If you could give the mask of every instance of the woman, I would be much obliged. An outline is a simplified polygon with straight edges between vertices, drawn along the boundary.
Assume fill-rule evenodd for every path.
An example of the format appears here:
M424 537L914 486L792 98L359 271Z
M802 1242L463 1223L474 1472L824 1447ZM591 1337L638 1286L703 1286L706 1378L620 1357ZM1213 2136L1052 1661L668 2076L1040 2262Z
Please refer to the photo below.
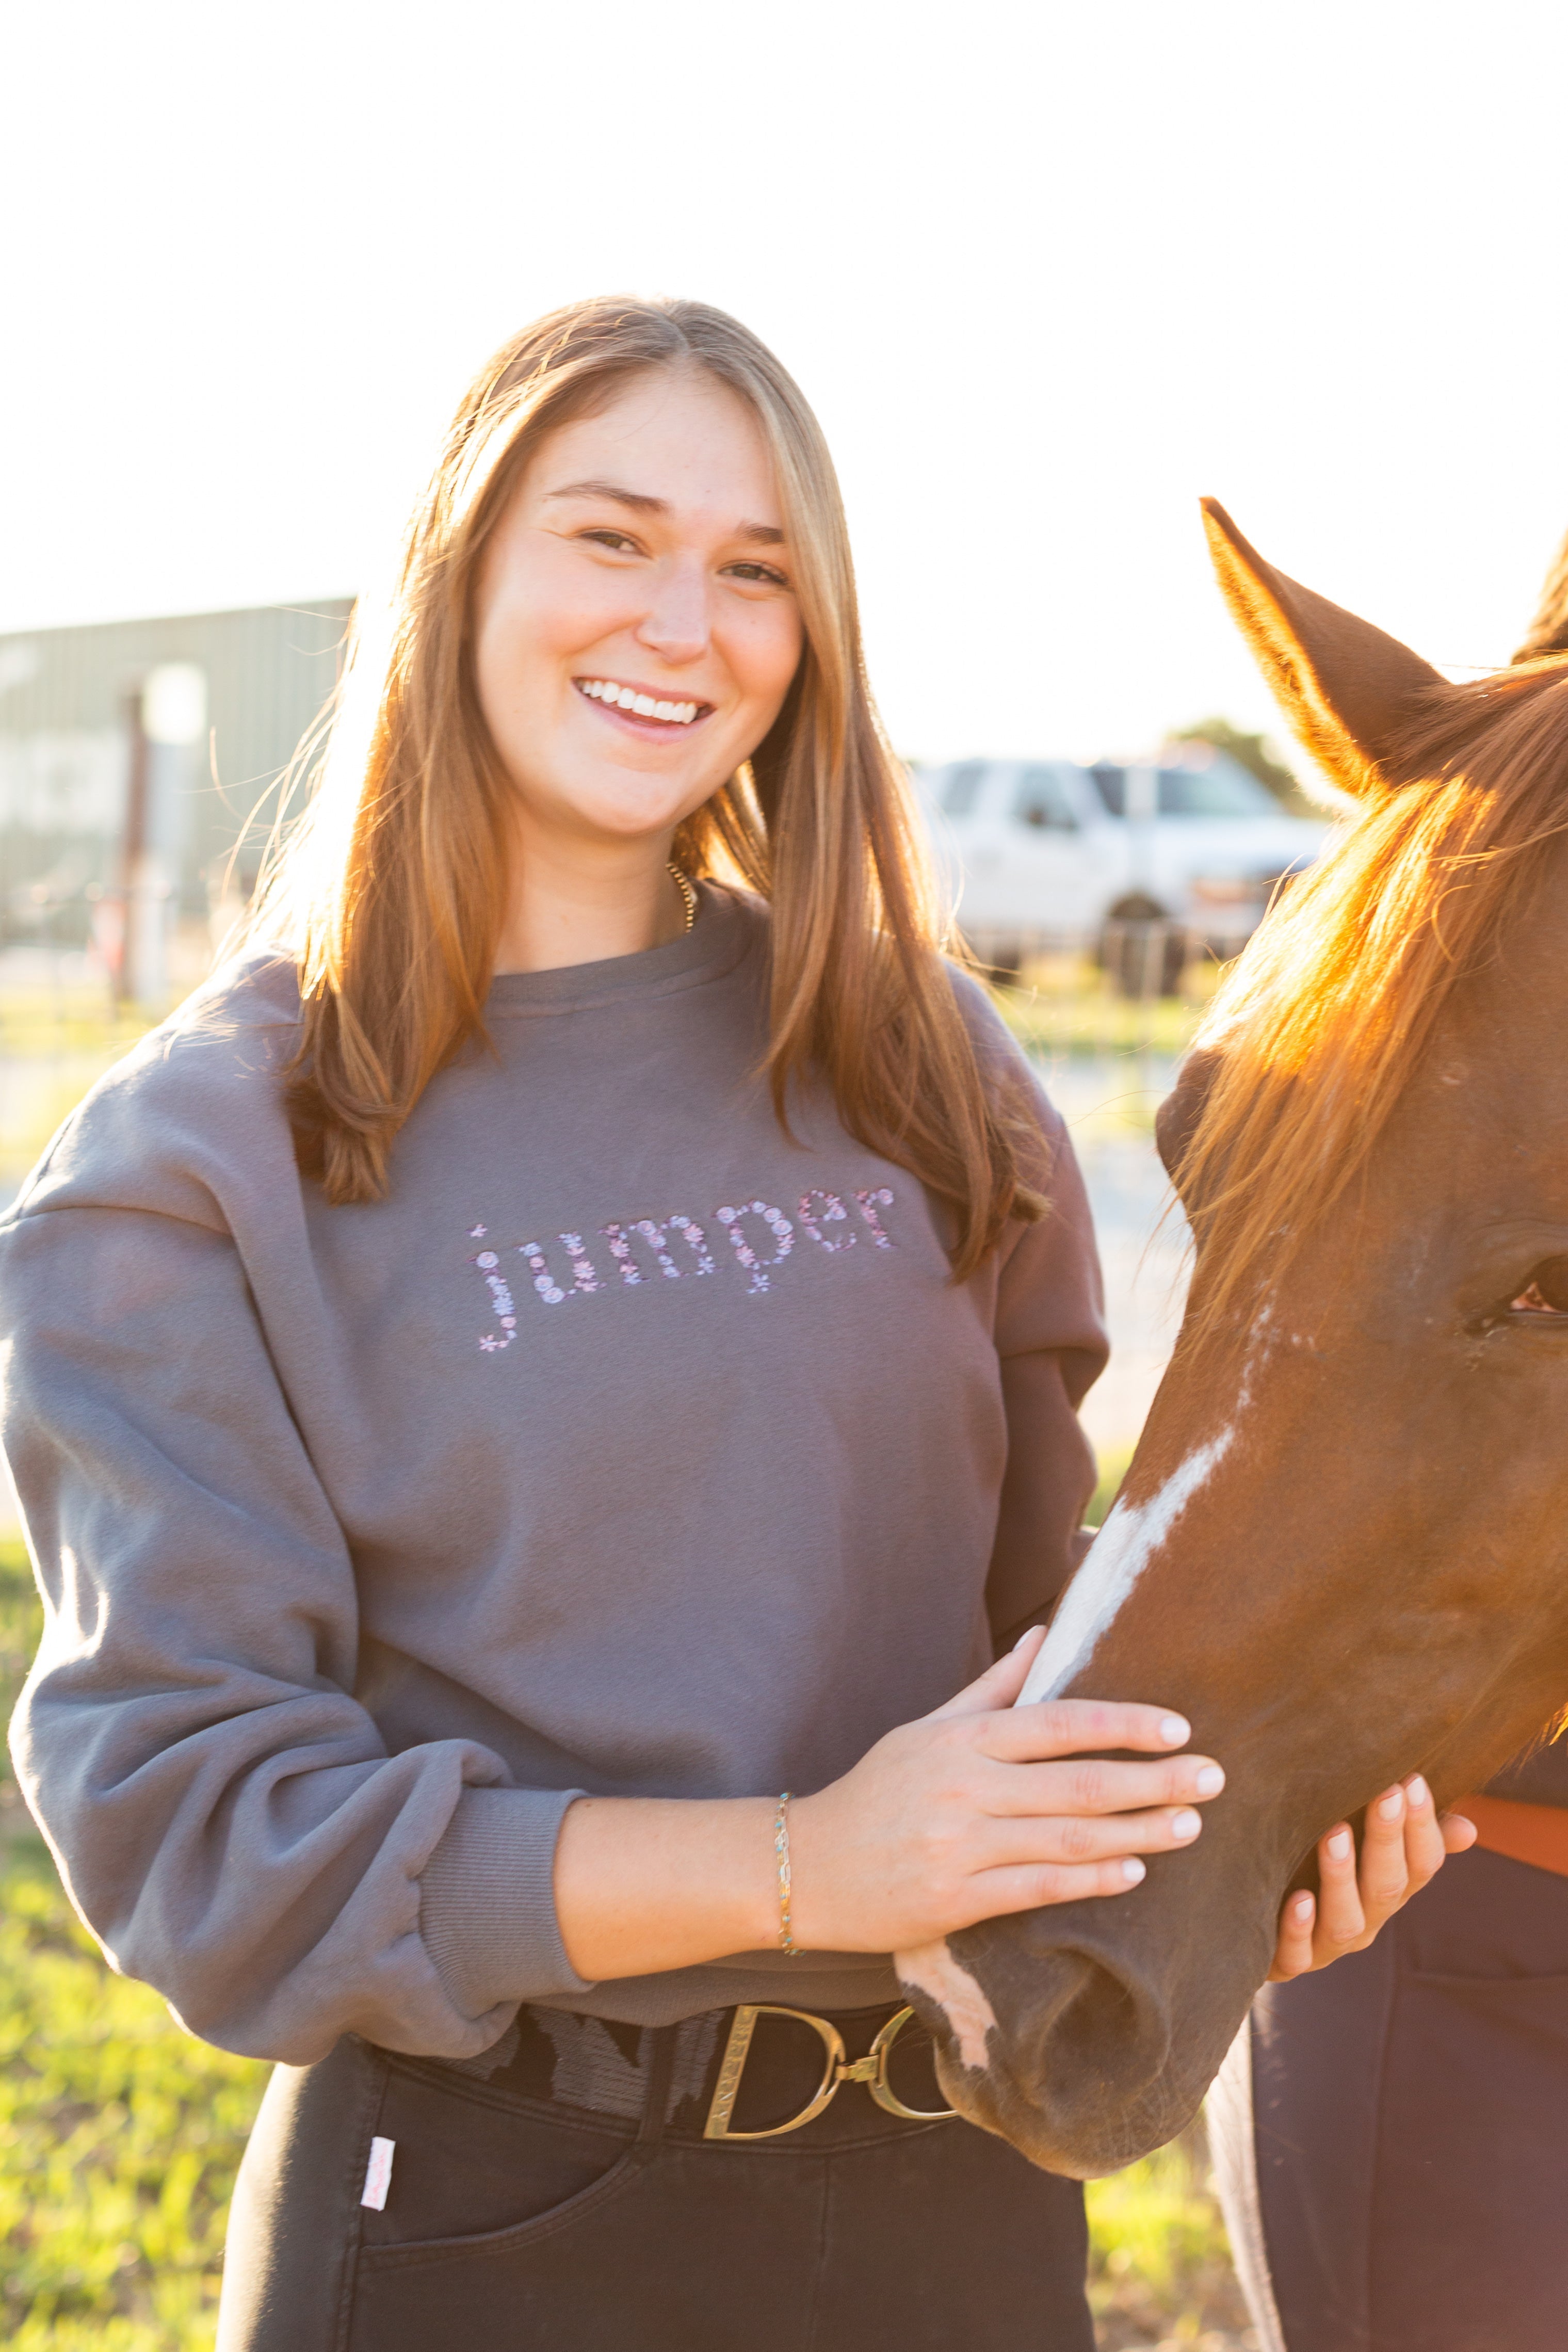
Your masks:
M110 1077L60 1137L10 1220L4 1246L10 1453L52 1612L17 1732L21 1772L79 1906L120 1966L161 1986L193 2032L279 2060L237 2193L219 2339L227 2349L491 2346L1088 2347L1080 2193L945 2114L888 1957L985 1916L1134 1885L1143 1853L1189 1841L1223 1776L1156 1707L1010 1709L1070 1560L1092 1466L1073 1411L1105 1352L1091 1234L1071 1151L980 995L936 955L913 829L865 690L843 515L818 425L778 362L737 323L699 305L594 302L542 321L500 352L465 399L411 534L386 646L360 645L313 812L264 894L257 948ZM1441 1858L1428 1807L1388 1832L1417 1880ZM1361 1927L1353 1868L1317 1934ZM1108 1747L1145 1757L1076 1774L1067 1757ZM1288 1928L1286 1965L1314 1958L1311 1919ZM848 2087L805 2115L841 2047Z

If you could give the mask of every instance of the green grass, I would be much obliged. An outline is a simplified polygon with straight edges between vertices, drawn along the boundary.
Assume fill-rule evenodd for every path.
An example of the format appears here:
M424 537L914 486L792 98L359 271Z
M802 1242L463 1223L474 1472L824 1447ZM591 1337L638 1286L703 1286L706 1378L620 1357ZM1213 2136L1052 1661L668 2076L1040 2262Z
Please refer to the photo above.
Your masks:
M1033 960L1016 979L997 990L997 1000L1015 1034L1028 1049L1078 1055L1152 1053L1176 1056L1185 1053L1220 975L1218 964L1197 961L1186 967L1179 996L1140 1000L1121 996L1087 959L1062 956Z
M1132 1458L1134 1446L1129 1444L1119 1447L1103 1449L1100 1454L1097 1486L1085 1512L1084 1525L1097 1528L1103 1525L1119 1489Z
M15 2352L191 2352L212 2345L225 2216L240 2153L268 2069L214 2050L183 2033L153 1991L112 1974L69 1908L47 1851L23 1813L5 1762L0 1820L8 1833L0 1869L0 2334ZM16 1545L0 1546L0 1675L6 1714L37 1638L37 1607L26 1561Z
M103 1053L110 1058L133 1043L152 1025L156 1016L143 1008L126 1004L111 1011L102 988L0 992L0 1052L9 1057L42 1058L53 1055Z
M152 1024L152 1014L131 1006L111 1013L100 992L48 995L0 993L0 1189L6 1196L16 1189L55 1131L89 1087Z

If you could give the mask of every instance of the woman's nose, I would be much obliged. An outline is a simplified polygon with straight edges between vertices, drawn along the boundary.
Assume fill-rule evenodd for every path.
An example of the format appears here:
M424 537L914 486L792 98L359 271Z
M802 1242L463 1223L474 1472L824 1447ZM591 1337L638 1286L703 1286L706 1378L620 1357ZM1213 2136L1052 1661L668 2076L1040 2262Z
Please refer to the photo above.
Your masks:
M635 634L638 641L670 663L686 662L699 657L706 648L710 633L708 589L705 570L699 562L674 562L659 567L653 598Z

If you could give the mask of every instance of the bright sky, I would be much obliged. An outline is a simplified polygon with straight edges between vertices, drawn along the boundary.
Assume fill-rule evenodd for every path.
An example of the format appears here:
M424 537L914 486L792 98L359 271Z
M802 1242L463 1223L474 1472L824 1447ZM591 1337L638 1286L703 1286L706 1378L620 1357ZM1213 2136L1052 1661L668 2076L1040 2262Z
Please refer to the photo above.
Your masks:
M1210 586L1195 499L1212 490L1275 562L1457 669L1507 656L1568 519L1562 163L1568 16L1560 0L1315 0L1312 7L1248 0L964 0L530 3L89 0L4 13L0 404L0 628L329 595L371 576L469 372L514 327L557 302L601 289L690 292L736 310L774 345L823 416L851 508L876 687L897 745L914 756L1131 749L1214 709L1255 725L1272 714Z

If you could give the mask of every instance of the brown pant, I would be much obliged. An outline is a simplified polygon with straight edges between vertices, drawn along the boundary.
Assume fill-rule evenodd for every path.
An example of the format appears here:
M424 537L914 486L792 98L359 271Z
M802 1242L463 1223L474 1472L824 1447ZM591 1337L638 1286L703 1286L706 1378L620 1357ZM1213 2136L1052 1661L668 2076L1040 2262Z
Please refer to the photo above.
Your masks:
M913 2125L883 2112L859 2084L845 2084L825 2113L795 2134L747 2147L706 2142L701 2130L716 2062L686 2097L671 2094L673 2029L662 2033L613 2029L616 2044L649 2084L641 2121L572 2106L529 2092L524 2053L488 2078L346 2039L317 2067L277 2070L235 2190L219 2332L219 2352L1093 2352L1084 2290L1085 2226L1078 2185L1038 2172L1008 2146L956 2119ZM759 2124L798 2113L821 2066L821 2045L796 2025L775 2026L754 2043L737 2123ZM394 2143L384 2210L361 2205L373 2137ZM838 2018L851 2057L861 2055L883 2011ZM926 2084L908 2074L900 2094L910 2105L937 2105L925 2053Z

